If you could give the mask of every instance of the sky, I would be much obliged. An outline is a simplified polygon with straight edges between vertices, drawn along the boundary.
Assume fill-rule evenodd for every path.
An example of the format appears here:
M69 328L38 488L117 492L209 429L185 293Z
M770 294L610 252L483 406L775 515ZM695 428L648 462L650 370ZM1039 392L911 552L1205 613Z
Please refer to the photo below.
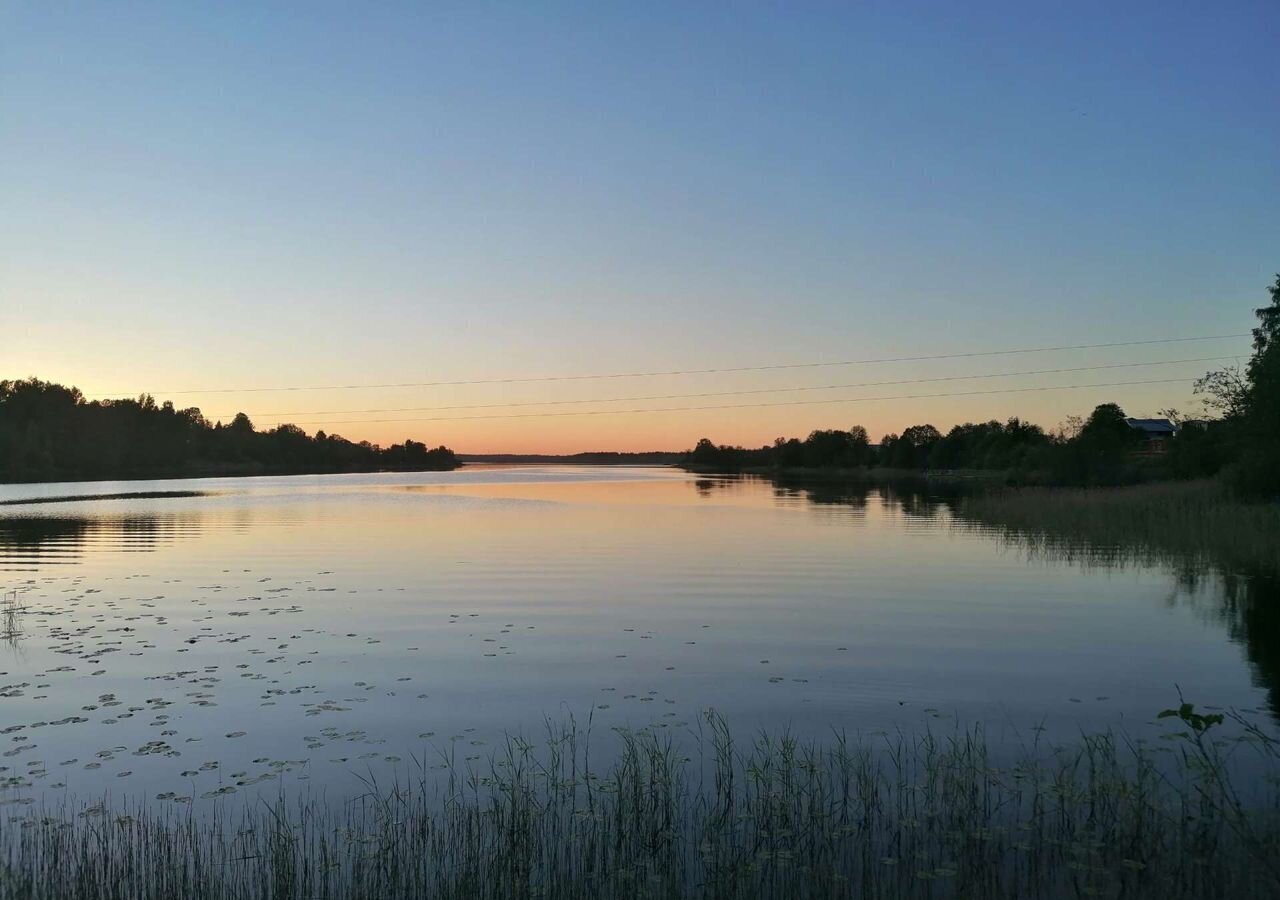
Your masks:
M1193 408L1194 377L1248 355L1248 338L993 356L961 356L989 351L1244 334L1280 265L1280 71L1271 63L1280 35L1280 3L377 3L0 3L0 378L36 377L79 386L89 398L153 395L225 420L245 410L260 428L283 421L386 444L409 437L471 453L685 449L702 436L745 446L860 422L875 436L924 421L940 426L1018 415L1047 426L1112 400L1134 415ZM923 356L951 358L689 375L400 387L374 385L776 366ZM1044 370L1156 362L1163 364L1065 373Z

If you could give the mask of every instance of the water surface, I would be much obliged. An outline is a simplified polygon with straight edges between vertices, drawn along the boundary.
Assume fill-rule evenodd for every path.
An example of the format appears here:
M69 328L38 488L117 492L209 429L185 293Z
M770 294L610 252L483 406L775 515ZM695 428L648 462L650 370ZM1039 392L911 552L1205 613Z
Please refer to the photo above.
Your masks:
M1175 686L1202 703L1258 709L1269 702L1261 648L1274 636L1253 633L1220 579L1135 563L1108 566L1029 553L980 527L962 524L940 498L886 489L781 488L759 479L699 477L657 468L472 467L445 473L0 486L0 738L6 801L124 794L203 803L215 797L302 783L339 795L361 789L360 780L445 753L482 759L507 732L535 733L544 719L575 715L606 735L611 725L696 729L702 709L715 708L740 731L788 728L803 735L981 722L995 741L1013 742L1115 725L1139 730L1175 698Z

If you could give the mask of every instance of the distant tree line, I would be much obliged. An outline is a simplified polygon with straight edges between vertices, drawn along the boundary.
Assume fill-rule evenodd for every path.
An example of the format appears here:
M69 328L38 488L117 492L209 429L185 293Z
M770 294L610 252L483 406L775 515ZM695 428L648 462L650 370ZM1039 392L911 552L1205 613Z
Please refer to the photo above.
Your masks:
M1052 433L1018 419L957 425L944 435L931 424L913 425L899 434L887 434L878 446L870 443L865 427L854 425L850 430L813 431L805 440L778 438L772 445L756 448L718 445L706 437L684 456L686 466L705 471L828 469L959 470L1000 471L1016 482L1073 485L1117 484L1162 478L1193 478L1224 474L1243 495L1280 498L1280 278L1277 274L1269 306L1254 310L1260 324L1253 331L1253 355L1245 367L1210 372L1196 383L1196 393L1204 400L1205 418L1187 420L1174 409L1161 412L1181 427L1161 455L1140 455L1144 437L1128 425L1124 411L1114 403L1099 404L1085 420L1074 416Z
M229 423L209 422L198 408L176 409L171 402L158 403L148 394L135 399L87 401L78 389L33 379L0 381L0 481L14 482L213 475L325 473L389 470L449 470L461 465L452 451L442 446L432 449L411 439L385 448L368 442L356 443L320 430L312 437L296 425L285 424L258 432L247 415L240 413Z
M588 451L571 454L464 454L460 457L463 463L534 464L563 464L601 466L617 466L636 465L643 466L674 465L682 461L684 454L680 452L668 451L617 452L611 451Z
M1170 442L1167 454L1157 459L1137 456L1144 439L1127 424L1123 409L1111 402L1098 406L1086 420L1071 420L1054 434L1014 417L1005 422L963 423L944 434L931 424L912 425L900 434L887 434L879 445L870 444L865 427L855 425L848 431L833 430L813 431L806 439L778 438L772 445L756 448L719 445L705 438L686 454L685 465L703 471L826 470L878 469L904 471L986 470L1006 473L1010 480L1027 483L1090 485L1127 483L1165 476L1191 477L1215 474L1225 463L1224 442L1216 438L1217 426L1193 424L1183 428Z

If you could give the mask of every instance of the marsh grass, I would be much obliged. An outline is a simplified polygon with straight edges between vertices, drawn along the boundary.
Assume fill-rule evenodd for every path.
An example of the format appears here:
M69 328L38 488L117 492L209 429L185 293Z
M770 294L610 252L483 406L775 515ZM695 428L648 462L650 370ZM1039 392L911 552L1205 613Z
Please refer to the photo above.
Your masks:
M1280 503L1245 502L1236 498L1218 481L1156 483L1127 487L1097 488L1026 488L978 493L964 498L957 508L961 524L992 529L1032 550L1076 561L1112 565L1130 561L1142 564L1161 563L1178 567L1213 567L1224 571L1280 573Z
M1274 781L1254 779L1242 787L1232 782L1233 756L1245 749L1274 765L1276 743L1242 719L1231 740L1213 740L1218 720L1193 713L1180 718L1170 741L1151 746L1109 733L1081 737L1071 748L1026 747L1013 763L996 765L981 730L889 735L856 742L840 734L820 744L762 734L742 746L714 713L688 742L662 730L620 731L621 751L599 775L591 765L590 726L552 725L537 746L514 736L479 769L452 757L418 761L419 779L385 786L370 779L367 794L345 805L301 798L208 815L123 808L25 811L4 821L0 841L0 898L97 900L311 898L473 898L746 897L1009 898L1053 897L1270 898L1280 892L1280 822Z

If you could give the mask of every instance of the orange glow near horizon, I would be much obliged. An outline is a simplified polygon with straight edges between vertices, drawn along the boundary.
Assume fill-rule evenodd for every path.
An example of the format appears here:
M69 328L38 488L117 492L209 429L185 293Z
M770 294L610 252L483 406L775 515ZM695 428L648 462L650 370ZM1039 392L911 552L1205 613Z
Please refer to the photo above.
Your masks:
M4 42L1 100L0 379L34 377L80 388L91 400L147 395L227 421L243 410L260 430L282 422L386 445L411 439L466 454L684 450L701 438L746 446L861 423L875 440L908 427L1018 417L1048 428L1109 401L1140 417L1170 406L1195 414L1194 380L1232 361L1071 373L1050 370L1251 353L1247 332L1275 272L1276 128L1257 113L1274 105L1274 79L1258 72L1276 34L1275 4L1244 4L1228 16L1162 8L1158 30L1144 13L1061 7L1013 18L1000 8L927 14L900 4L593 4L588 14L550 15L538 5L418 4L307 4L305 15L248 4L25 4L0 5ZM580 401L546 410L611 413L492 419L503 410L433 408ZM987 395L976 391L1173 379L1177 382ZM587 379L582 374L679 372L681 376ZM770 401L934 396L769 406ZM313 391L312 385L404 385L429 386ZM619 409L734 406L627 413Z
M410 438L434 446L443 444L462 454L565 454L594 451L638 452L687 450L700 438L751 447L771 443L776 437L802 437L813 430L865 426L873 441L911 425L928 422L943 431L962 422L1018 417L1050 429L1070 415L1086 415L1097 403L1117 401L1132 415L1152 415L1166 407L1193 408L1190 385L1194 377L1185 365L1175 369L1187 379L1174 383L950 396L757 406L753 405L808 400L944 393L1171 377L1170 371L1159 367L1032 378L980 380L795 393L780 392L718 397L609 403L604 399L684 393L769 390L807 384L799 379L745 375L687 378L636 379L625 383L483 386L367 391L328 390L217 395L154 395L158 403L170 399L180 408L197 405L211 420L229 421L238 410L247 413L261 431L289 421L314 434L317 430L387 446ZM874 374L884 380L954 374L957 369L916 364ZM637 409L659 406L723 406L743 407L561 415L566 412ZM876 379L864 373L806 380L809 386ZM55 376L47 379L80 386L89 399L105 399L84 382ZM599 398L582 404L536 406L502 405ZM412 412L413 407L481 406L486 408ZM980 374L996 370L988 361L983 369L968 368Z

